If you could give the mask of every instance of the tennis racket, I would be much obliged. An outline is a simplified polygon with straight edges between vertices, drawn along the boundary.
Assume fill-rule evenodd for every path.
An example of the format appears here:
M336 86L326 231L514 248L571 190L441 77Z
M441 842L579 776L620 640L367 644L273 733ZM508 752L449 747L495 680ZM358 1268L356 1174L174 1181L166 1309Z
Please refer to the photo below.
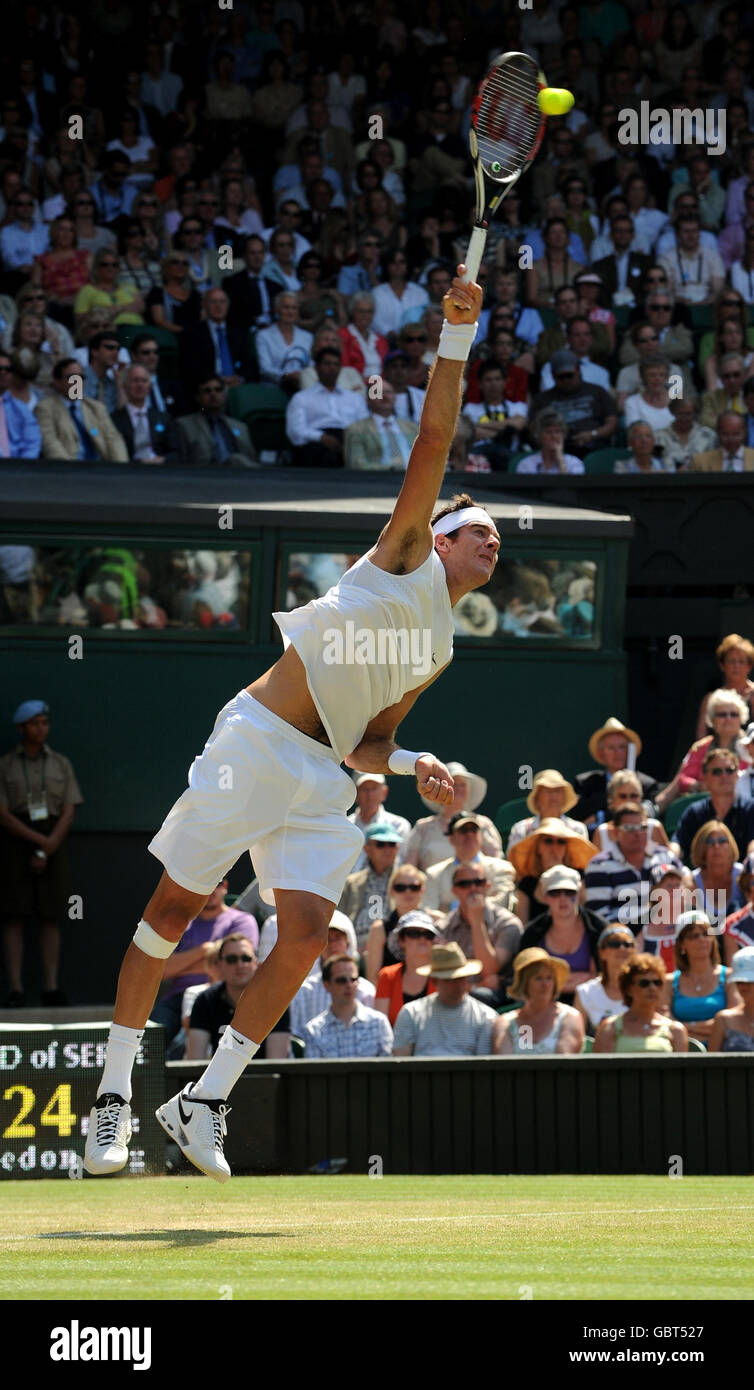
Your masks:
M525 53L507 52L498 57L479 86L472 107L469 143L474 166L476 189L476 219L467 251L464 282L475 280L483 257L489 224L499 205L535 158L543 139L547 121L538 104L538 94L548 83L535 61Z

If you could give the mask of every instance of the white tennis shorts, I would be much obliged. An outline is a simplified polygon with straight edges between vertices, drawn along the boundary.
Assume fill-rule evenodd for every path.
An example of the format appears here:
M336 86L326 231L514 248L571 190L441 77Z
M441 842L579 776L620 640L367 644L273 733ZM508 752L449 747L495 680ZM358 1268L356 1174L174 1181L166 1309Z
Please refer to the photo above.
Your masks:
M179 798L148 847L176 883L192 892L208 895L241 855L248 849L265 903L273 904L273 888L309 891L337 904L347 877L363 845L363 834L345 817L356 796L353 781L342 768L333 749L301 733L242 690L219 713L211 737L188 771L188 788Z

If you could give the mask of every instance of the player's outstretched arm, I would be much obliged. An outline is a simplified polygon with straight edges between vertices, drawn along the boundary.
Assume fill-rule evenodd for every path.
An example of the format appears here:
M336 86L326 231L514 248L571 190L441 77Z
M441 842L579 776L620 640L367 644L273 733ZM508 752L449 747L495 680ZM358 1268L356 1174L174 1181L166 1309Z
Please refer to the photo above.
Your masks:
M448 343L447 350L461 353L461 360L437 354L431 371L417 436L411 452L404 481L390 521L380 537L374 559L385 569L418 567L428 555L432 545L432 535L429 525L446 469L448 456L457 425L469 334L460 333L460 342ZM482 290L478 285L456 278L444 298L443 307L446 323L442 329L447 341L446 326L476 325L482 305ZM458 268L459 278L466 268L461 264Z
M394 753L401 752L395 738L398 726L420 695L442 672L437 672L424 685L407 693L399 703L384 710L370 721L359 744L344 760L347 766L358 771L389 774L397 770L388 761ZM423 753L415 762L414 770L420 795L440 805L451 804L454 792L453 778L446 766L430 753Z

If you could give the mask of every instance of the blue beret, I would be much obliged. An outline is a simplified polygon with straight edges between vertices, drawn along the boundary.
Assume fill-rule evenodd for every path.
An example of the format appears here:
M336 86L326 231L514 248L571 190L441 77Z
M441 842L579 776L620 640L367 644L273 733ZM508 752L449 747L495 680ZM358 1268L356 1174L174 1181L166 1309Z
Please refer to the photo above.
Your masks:
M43 700L26 700L18 706L13 717L13 723L17 725L23 724L41 714L49 714L49 707Z

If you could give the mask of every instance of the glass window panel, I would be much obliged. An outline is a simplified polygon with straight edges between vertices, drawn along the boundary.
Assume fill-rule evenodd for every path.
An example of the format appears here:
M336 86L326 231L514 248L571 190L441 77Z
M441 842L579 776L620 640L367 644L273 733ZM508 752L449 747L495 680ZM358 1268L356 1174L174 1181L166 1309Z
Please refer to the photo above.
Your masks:
M360 556L362 552L352 553L330 552L289 552L284 562L280 598L280 609L289 611L323 595L341 579L343 575Z
M76 629L164 631L244 630L248 625L250 569L250 556L243 552L176 548L156 549L115 545L99 546L0 546L0 623L23 628L62 626Z
M597 583L597 562L573 557L549 558L542 552L523 559L505 558L500 560L492 580L485 588L466 595L453 610L457 636L504 640L526 640L534 638L568 642L593 640L597 633L595 598Z

